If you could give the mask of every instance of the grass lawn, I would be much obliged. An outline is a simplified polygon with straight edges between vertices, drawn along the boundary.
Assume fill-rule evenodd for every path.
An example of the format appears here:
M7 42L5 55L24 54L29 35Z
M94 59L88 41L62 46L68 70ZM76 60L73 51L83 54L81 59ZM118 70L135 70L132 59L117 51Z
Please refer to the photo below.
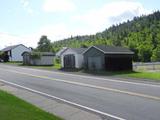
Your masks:
M28 67L40 69L49 70L59 70L61 68L60 64L55 64L52 66L42 66L44 65L40 66L25 66ZM19 66L23 66L25 65L21 65Z
M5 92L1 91L0 92L0 120L63 120L59 118L38 108L18 98Z
M55 67L53 68L58 70L61 69L61 64L55 63L53 67Z
M127 71L113 72L99 71L83 71L83 72L95 75L104 76L112 76L124 78L126 77L135 78L147 79L152 80L160 81L160 72L154 72L140 71L135 72L137 71Z
M52 66L42 66L44 65L40 66L31 66L33 65L29 66L29 65L27 66L27 65L23 65L23 63L21 62L6 62L3 64L7 64L17 66L25 66L33 68L45 69L48 70L57 70L61 69L61 64L57 63L53 63L55 64Z
M160 72L132 72L134 73L124 74L124 76L136 78L140 78L147 79L156 80L160 81Z
M22 64L22 62L3 62L6 64L12 65L21 66Z

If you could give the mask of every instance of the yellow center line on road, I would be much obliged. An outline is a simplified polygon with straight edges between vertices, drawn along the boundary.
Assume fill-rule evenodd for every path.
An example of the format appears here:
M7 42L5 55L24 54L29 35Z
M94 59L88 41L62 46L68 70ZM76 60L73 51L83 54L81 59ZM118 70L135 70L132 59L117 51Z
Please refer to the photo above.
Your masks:
M28 76L33 77L44 79L53 80L58 82L62 82L75 85L79 85L80 86L94 88L104 90L113 92L127 94L133 96L141 97L150 99L154 100L158 100L159 102L160 98L160 97L156 96L149 95L140 93L133 92L121 90L107 87L98 86L84 83L79 82L75 82L67 80L57 79L45 76L33 75L33 74L21 72L13 70L7 70L1 69L1 70L10 72L19 74Z

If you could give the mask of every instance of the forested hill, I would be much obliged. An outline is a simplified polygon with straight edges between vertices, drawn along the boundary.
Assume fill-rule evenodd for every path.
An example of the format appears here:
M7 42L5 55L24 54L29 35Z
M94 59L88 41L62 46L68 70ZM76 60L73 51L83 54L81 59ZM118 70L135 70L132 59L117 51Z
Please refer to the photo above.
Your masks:
M128 21L117 25L113 25L113 26L100 33L98 33L95 35L78 36L74 37L70 37L70 38L59 41L53 43L53 48L56 50L60 49L60 48L65 46L72 47L83 47L100 44L111 45L118 46L122 46L130 48L131 50L135 52L134 61L141 61L145 62L154 61L160 61L160 12L158 11L146 16L136 17L131 21Z

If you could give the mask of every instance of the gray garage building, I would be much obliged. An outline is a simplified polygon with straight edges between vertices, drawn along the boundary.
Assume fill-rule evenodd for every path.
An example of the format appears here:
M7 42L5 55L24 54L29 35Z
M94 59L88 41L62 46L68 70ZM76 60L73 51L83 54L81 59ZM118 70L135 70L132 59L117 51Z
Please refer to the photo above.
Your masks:
M100 70L113 71L128 70L132 70L132 58L134 53L128 49L126 48L110 46L98 45L100 46L92 46L90 47L83 53L84 57L85 68L91 70Z
M50 52L24 52L23 54L22 52L23 60L23 64L26 65L38 65L49 66L53 65L53 62L55 54Z

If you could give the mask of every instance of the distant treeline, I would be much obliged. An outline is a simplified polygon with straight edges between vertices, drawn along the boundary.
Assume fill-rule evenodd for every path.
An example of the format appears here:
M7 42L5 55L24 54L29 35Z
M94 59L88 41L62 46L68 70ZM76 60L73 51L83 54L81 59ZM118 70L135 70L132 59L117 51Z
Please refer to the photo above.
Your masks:
M82 47L87 47L93 45L101 45L99 44L107 45L120 46L127 47L133 51L135 52L134 59L134 61L145 62L156 61L160 61L160 12L158 11L152 14L148 15L144 15L140 17L134 17L134 19L117 25L114 25L102 32L98 33L94 35L89 35L72 37L52 43L52 50L57 51L63 47L77 47L75 48Z

